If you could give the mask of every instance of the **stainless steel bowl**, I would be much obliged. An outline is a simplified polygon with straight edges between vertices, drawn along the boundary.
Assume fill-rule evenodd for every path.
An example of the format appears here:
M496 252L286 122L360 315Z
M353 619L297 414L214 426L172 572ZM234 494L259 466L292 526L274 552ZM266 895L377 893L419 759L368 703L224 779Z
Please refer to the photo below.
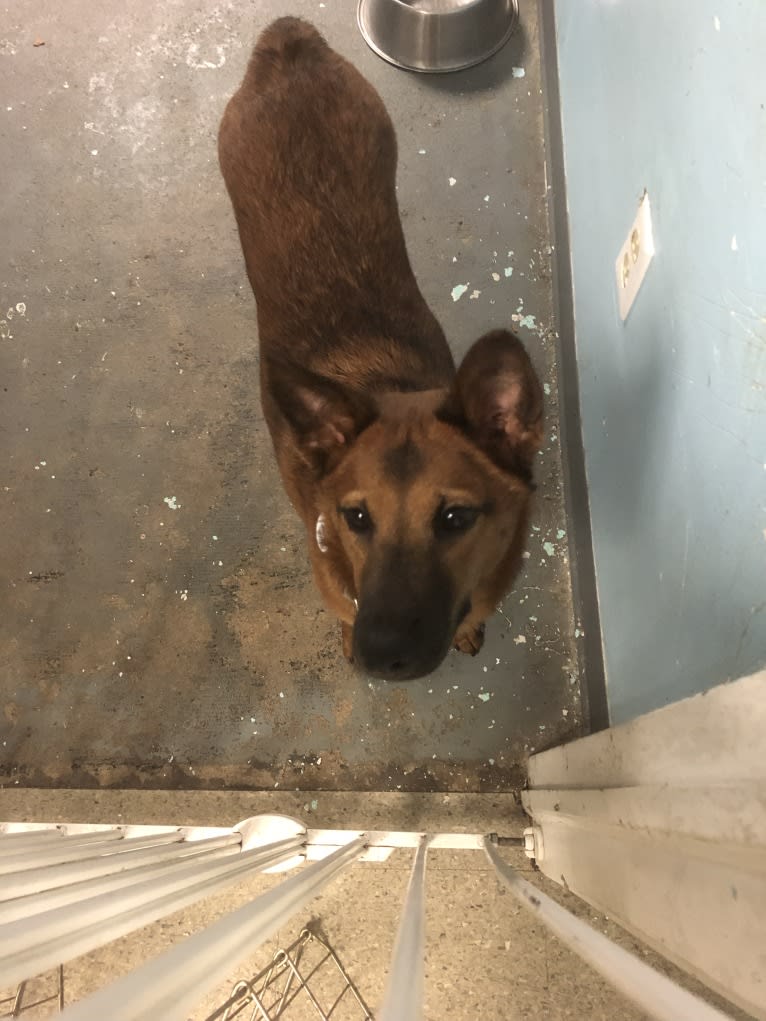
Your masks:
M480 63L501 48L512 33L518 18L518 0L359 0L357 15L359 28L368 45L380 56L399 67L416 71L433 73L455 71Z

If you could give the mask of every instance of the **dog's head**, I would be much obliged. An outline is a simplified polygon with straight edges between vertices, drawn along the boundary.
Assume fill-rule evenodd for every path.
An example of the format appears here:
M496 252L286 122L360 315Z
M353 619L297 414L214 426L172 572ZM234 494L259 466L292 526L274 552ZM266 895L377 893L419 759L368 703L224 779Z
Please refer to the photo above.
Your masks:
M310 377L281 391L279 402L315 480L316 510L321 520L317 539L358 608L353 629L354 659L367 674L393 680L411 679L432 672L447 654L458 626L470 611L475 593L490 580L503 560L520 555L532 477L532 462L542 442L542 390L522 342L506 331L496 331L475 342L460 366L451 393L393 394L376 400Z

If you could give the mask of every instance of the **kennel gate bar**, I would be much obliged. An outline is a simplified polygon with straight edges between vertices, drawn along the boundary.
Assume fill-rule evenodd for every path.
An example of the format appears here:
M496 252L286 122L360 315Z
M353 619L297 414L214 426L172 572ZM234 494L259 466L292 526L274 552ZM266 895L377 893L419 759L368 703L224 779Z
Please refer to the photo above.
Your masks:
M526 842L528 855L534 855L534 831L506 840L495 835L385 831L313 830L286 816L260 815L231 828L76 824L6 823L0 829L0 988L14 985L198 901L256 871L295 871L271 889L90 996L64 1009L63 1021L156 1021L184 1021L206 992L229 977L233 968L309 903L332 879L353 862L384 862L395 849L412 848L415 859L402 908L380 1021L415 1021L423 1016L424 900L428 848L484 853L509 891L560 939L651 1016L666 1021L719 1021L727 1017L603 936L523 879L504 859L498 848L505 842Z

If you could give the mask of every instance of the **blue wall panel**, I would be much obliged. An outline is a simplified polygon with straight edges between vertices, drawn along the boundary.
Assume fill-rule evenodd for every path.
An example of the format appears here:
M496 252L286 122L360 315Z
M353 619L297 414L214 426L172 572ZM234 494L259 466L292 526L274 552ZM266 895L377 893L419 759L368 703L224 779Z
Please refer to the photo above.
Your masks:
M556 0L556 21L582 419L611 721L616 723L755 668L766 663L766 110L766 3ZM626 323L619 321L613 265L646 188L652 205L656 256Z

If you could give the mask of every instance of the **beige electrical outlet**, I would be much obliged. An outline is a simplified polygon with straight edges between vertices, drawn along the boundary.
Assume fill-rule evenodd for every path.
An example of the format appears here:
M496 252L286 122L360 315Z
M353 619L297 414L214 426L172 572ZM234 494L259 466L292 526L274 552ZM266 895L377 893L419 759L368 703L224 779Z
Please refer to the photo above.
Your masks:
M644 192L637 214L617 257L615 265L619 310L622 321L625 321L643 281L654 254L654 247L650 206L648 193Z

